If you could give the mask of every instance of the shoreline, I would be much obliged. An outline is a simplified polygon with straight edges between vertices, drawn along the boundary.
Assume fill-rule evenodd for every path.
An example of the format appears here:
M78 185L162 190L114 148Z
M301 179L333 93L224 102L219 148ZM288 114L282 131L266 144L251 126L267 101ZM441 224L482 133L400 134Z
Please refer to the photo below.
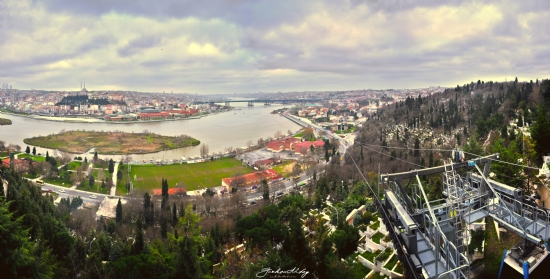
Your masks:
M98 146L93 146L84 151L72 150L66 149L68 146L56 148L46 146L39 144L43 142L43 139L39 142L27 142L30 140L36 140L37 137L29 138L24 139L24 143L28 145L48 149L55 150L71 154L92 154L91 151L97 152L98 154L105 155L130 155L134 154L138 155L156 153L164 151L172 150L176 150L182 148L199 146L201 144L200 140L190 137L191 143L190 145L170 148L170 147L159 149L161 150L139 151L133 151L129 153L113 151L109 152L98 152L97 150L105 147L103 143L109 142L109 138L99 137L103 134L110 134L109 132L89 131L68 131L67 133L79 132L89 136L95 134L100 134L98 138L102 139ZM174 138L172 137L160 135L156 135L162 140L170 140ZM124 136L129 135L134 133L119 132ZM140 134L136 134L139 141ZM123 145L124 149L128 146ZM45 136L41 138L45 138L49 136Z

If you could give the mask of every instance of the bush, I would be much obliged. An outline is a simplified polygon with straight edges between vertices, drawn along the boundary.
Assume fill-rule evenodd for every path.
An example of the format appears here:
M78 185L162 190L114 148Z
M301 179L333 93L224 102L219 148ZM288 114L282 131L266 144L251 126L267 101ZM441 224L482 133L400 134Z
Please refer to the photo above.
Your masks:
M367 211L368 212L363 213L362 219L362 223L367 225L371 222L373 218L372 217L372 213Z

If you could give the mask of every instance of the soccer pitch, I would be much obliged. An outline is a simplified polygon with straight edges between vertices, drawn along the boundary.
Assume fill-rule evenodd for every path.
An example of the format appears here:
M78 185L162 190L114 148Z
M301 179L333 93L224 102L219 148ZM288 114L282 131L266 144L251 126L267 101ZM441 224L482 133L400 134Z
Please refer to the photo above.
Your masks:
M162 178L167 179L169 188L182 187L186 187L188 191L213 187L221 186L221 179L239 174L246 174L255 171L251 168L243 166L239 160L231 158L225 158L209 162L190 164L165 165L161 166L153 165L131 165L130 177L133 183L134 189L139 192L149 192L152 196L152 189L161 189L161 182Z

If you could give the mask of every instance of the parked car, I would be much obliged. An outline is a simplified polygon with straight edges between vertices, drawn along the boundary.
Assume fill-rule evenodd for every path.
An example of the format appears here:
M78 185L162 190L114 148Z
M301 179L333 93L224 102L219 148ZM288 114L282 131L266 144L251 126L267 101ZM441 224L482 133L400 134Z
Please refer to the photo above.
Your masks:
M63 193L65 193L65 190L63 189L59 189L58 192Z
M97 198L97 196L95 195L90 195L90 198L93 199Z

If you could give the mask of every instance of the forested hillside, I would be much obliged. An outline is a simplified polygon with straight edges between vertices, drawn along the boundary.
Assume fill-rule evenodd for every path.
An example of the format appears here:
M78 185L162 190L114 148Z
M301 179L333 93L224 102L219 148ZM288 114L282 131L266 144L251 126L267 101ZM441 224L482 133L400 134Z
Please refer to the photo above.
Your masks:
M350 153L359 162L364 172L378 172L379 163L381 173L390 173L440 165L444 159L450 158L452 149L457 147L464 150L468 158L499 152L503 161L522 164L526 166L540 168L543 156L550 152L550 80L522 82L515 81L506 83L486 82L478 80L428 97L411 96L404 101L386 107L371 117L357 134L356 143ZM532 178L538 173L531 169L505 164L494 163L492 168L497 180L518 187L527 187L527 178ZM352 161L347 158L346 165L353 169Z

